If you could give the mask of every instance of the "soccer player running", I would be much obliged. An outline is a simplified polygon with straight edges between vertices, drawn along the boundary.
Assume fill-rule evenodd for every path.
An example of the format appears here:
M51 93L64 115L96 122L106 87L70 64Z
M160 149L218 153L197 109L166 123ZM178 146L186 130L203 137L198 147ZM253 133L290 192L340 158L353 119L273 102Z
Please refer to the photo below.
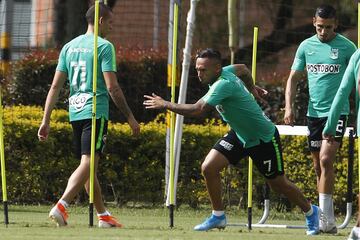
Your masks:
M296 86L298 81L303 78L303 73L306 68L309 90L309 99L307 115L307 123L309 131L308 142L317 179L317 189L319 193L319 206L321 211L320 224L320 231L328 233L337 233L333 204L333 196L335 176L333 165L337 151L341 143L347 124L347 116L349 113L349 104L347 100L341 111L341 116L337 123L336 140L331 142L322 140L322 131L325 125L331 105L344 73L347 65L351 56L356 51L356 46L349 40L343 36L335 32L337 25L336 11L331 5L322 5L316 9L313 19L313 24L316 30L316 34L302 42L298 48L295 57L287 83L285 95L285 103L286 101L284 120L285 124L293 125L295 120L294 107L294 100L296 93Z
M323 138L327 141L331 143L337 140L337 125L339 119L341 118L342 110L347 103L351 92L354 87L356 88L356 96L355 98L358 102L357 106L359 105L359 101L360 91L359 87L360 61L360 50L357 50L352 56L342 79L341 84L337 92L329 112L327 121L325 126L323 130ZM348 239L351 240L360 239L360 215L358 214L357 222L355 227L352 230ZM357 130L360 130L360 111L357 107ZM359 206L359 214L360 212L360 204ZM359 197L359 203L360 201L360 195Z
M93 67L93 52L95 7L91 6L85 15L88 23L88 28L86 33L77 37L65 45L61 50L58 63L51 87L48 93L45 105L43 119L38 132L38 137L41 142L47 139L50 131L50 117L53 109L58 99L59 93L65 82L68 78L70 87L69 106L69 115L74 134L75 156L80 159L80 164L70 177L66 189L59 201L50 211L49 216L56 222L58 226L66 226L68 215L66 209L84 185L87 192L89 191L89 179L91 138L93 91L92 87ZM96 131L96 141L95 172L96 174L99 159L106 140L107 129L109 110L109 94L116 105L125 116L135 136L140 133L140 129L139 125L128 106L122 91L117 81L116 72L115 52L114 47L111 43L103 38L112 30L112 22L113 14L110 8L100 2L99 9L98 66L97 73L97 94ZM95 173L94 189L94 203L99 221L98 223L99 227L120 227L122 226L105 208L98 179Z
M148 109L166 109L185 116L199 116L215 108L232 129L215 144L206 157L201 167L213 209L211 216L202 223L194 227L195 231L205 231L215 228L226 228L226 218L221 196L221 185L220 172L230 164L236 165L243 157L250 156L270 187L275 191L288 197L290 201L299 206L306 215L307 235L314 235L319 233L319 215L318 207L310 204L297 187L284 176L283 161L279 134L275 126L265 115L251 93L257 98L258 94L249 71L243 64L232 65L222 68L221 63L221 56L219 52L212 49L205 49L196 56L196 70L201 83L209 85L209 91L199 100L194 104L177 104L166 101L154 94L145 96L144 106Z

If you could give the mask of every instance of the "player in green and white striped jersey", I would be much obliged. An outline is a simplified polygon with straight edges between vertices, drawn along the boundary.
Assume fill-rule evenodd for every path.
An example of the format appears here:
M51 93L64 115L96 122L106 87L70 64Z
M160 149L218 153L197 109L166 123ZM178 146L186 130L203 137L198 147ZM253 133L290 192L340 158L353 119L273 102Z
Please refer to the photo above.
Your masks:
M80 164L70 177L66 188L62 196L56 205L50 211L49 216L60 226L67 225L67 214L66 210L68 206L84 185L87 191L89 187L89 175L91 140L92 116L93 92L93 59L94 27L95 9L93 5L86 13L86 17L88 24L87 32L83 35L79 36L68 43L62 48L53 81L46 100L43 119L38 132L39 141L43 141L47 139L50 131L50 117L59 95L61 89L67 79L69 80L70 89L69 104L69 112L70 120L74 133L74 144L76 157L80 160ZM107 127L107 123L109 115L109 95L127 119L130 126L134 134L139 134L140 129L139 125L128 106L122 91L117 81L116 73L116 64L114 47L111 43L103 38L112 30L112 23L113 15L111 9L100 2L99 9L98 65L97 72L97 83L96 102L97 106L96 117L96 144L95 171L96 172L99 159L106 141ZM94 205L98 214L99 223L99 227L121 227L121 224L117 222L105 208L98 179L95 173L94 192Z
M297 82L302 78L304 70L307 74L309 90L309 99L307 116L309 133L308 140L309 148L313 159L313 163L317 177L317 186L319 194L319 206L322 212L320 224L320 229L322 232L333 233L337 232L335 221L333 206L333 196L335 177L333 163L347 125L347 116L349 113L349 103L347 100L341 111L341 118L337 121L338 129L336 141L330 142L322 140L322 131L325 125L333 99L339 86L347 65L351 56L356 50L356 46L349 40L343 36L335 32L337 26L336 11L331 5L323 5L317 8L313 21L316 31L315 35L303 41L298 48L287 83L285 98L286 101L284 122L293 126L295 119L293 108Z

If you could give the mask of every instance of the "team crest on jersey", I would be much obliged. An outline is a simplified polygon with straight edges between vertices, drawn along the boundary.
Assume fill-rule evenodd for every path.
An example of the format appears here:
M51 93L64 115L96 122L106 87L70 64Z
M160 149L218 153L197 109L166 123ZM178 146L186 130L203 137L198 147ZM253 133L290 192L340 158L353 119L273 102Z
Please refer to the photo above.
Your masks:
M339 49L335 48L333 48L331 49L330 58L333 59L338 59L338 55Z

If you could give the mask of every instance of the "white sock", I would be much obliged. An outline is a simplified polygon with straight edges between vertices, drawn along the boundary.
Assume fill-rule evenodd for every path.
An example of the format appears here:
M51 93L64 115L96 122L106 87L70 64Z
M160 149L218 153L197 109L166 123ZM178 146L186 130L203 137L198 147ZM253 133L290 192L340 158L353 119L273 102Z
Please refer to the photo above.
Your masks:
M222 216L226 213L223 211L212 210L212 214L218 217L221 216Z
M105 212L102 213L98 213L97 215L98 217L103 216L110 216L111 215L110 212L109 213L106 209Z
M58 202L63 205L66 210L69 206L69 204L65 201L61 199L58 201Z
M331 196L330 207L330 211L328 217L329 215L329 222L334 223L335 223L334 207L333 199Z
M359 239L357 238L353 238L356 237L360 237L360 227L354 226L350 234L349 238L349 239ZM350 237L351 235L353 237L351 238Z
M319 193L319 206L321 210L326 218L328 222L334 222L335 220L333 207L333 203L332 194Z
M311 216L313 214L313 210L312 206L310 206L310 210L306 212L305 211L305 216Z

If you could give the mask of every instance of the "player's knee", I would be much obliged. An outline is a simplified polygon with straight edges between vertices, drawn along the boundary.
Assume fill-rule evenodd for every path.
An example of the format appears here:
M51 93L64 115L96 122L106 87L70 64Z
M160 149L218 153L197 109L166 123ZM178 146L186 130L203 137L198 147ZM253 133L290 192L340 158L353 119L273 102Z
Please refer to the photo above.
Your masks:
M90 188L88 183L87 182L84 186L85 189L88 194L89 194Z
M332 158L331 158L326 155L324 157L323 155L320 159L320 163L321 169L329 169L333 167L333 163Z
M201 170L202 174L203 175L205 176L209 174L210 170L209 164L208 164L205 162L203 162L201 166Z
M210 164L206 161L202 163L201 167L201 171L204 177L206 177L216 174L215 168Z

